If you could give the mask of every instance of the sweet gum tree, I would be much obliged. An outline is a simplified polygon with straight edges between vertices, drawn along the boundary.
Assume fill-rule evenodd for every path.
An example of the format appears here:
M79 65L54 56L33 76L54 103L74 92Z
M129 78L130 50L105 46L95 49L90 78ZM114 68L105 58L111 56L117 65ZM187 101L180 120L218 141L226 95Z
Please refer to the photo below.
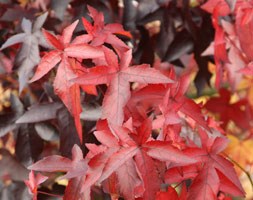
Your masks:
M1 199L44 199L87 200L91 199L162 200L204 200L252 199L252 185L251 174L253 146L252 134L253 94L253 34L251 30L253 26L253 1L249 0L181 0L98 0L94 1L68 0L18 0L0 0L0 76L1 80L0 95L1 112L0 129L0 151Z

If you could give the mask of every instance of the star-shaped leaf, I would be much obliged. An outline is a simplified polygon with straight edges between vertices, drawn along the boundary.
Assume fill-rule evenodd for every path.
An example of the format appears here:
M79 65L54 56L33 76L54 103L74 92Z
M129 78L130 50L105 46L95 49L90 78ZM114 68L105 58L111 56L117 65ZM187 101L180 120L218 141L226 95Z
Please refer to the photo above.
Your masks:
M77 69L79 66L74 64L71 58L84 59L89 59L103 57L103 51L96 47L93 47L87 44L82 43L82 44L71 43L71 41L74 30L78 23L78 20L73 23L64 29L62 35L57 37L45 30L42 31L49 44L55 48L45 55L42 59L38 66L34 76L29 82L33 82L40 79L58 64L58 68L56 76L54 82L54 89L56 93L61 99L75 119L75 123L80 140L82 141L82 128L80 120L81 107L80 102L80 92L79 85L70 83L70 80L78 76L78 73L75 71L81 71Z
M33 23L29 20L25 19L25 18L22 20L21 27L24 32L22 33L17 34L9 38L2 46L0 50L1 50L18 43L22 43L22 46L18 53L16 57L16 63L18 66L19 84L20 82L19 88L19 92L22 92L33 72L33 69L40 61L39 45L44 47L48 47L48 45L45 41L43 36L42 35L41 29L47 17L48 13L47 12L37 18Z
M89 73L74 79L73 82L78 84L89 85L93 84L95 85L104 84L108 84L108 88L103 101L102 118L106 118L110 123L121 125L124 120L124 116L123 109L129 99L131 95L129 83L131 82L146 83L144 84L151 83L153 84L158 83L169 83L173 82L173 81L155 69L151 68L146 64L138 65L129 67L132 57L132 51L130 50L124 53L119 63L116 54L111 50L105 47L104 49L105 56L108 66L98 66L91 68Z

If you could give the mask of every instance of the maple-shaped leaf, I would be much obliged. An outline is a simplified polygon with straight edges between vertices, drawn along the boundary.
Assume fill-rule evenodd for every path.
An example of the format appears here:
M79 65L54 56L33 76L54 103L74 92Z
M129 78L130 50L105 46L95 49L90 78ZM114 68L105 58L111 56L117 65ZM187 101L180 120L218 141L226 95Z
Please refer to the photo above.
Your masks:
M167 76L175 82L168 84L149 85L142 88L138 90L133 91L131 98L128 102L125 111L127 117L132 117L136 120L143 118L145 119L146 113L153 111L156 115L156 119L154 119L152 123L154 128L162 128L162 126L165 130L167 126L176 125L176 124L181 125L182 121L189 120L195 121L195 124L209 130L207 123L201 111L201 106L196 103L191 99L186 97L185 94L189 86L190 82L190 73L186 73L178 77L177 77L173 68L171 68ZM162 112L161 115L158 113Z
M139 128L130 135L138 145L142 147L140 151L136 154L135 158L136 166L140 173L143 183L145 190L143 195L144 199L154 199L156 194L160 188L161 180L159 177L159 172L156 161L158 161L158 165L163 161L168 163L172 163L176 165L187 165L195 162L195 161L176 148L172 146L169 142L161 141L152 141L151 136L151 130L152 128L150 119L146 119Z
M223 88L219 90L219 92L220 96L211 98L204 106L206 109L213 113L217 113L220 117L220 121L224 123L220 126L225 129L229 121L231 120L235 122L235 124L244 129L248 129L249 128L249 124L247 120L244 119L247 118L247 114L245 110L242 107L246 106L247 102L245 99L239 100L238 102L234 103L230 103L231 96L231 92Z
M70 80L78 76L76 72L78 66L73 63L70 58L76 58L80 59L95 58L103 57L103 51L96 47L93 47L87 44L72 44L71 41L74 30L78 23L78 20L73 23L64 29L62 35L57 37L53 35L45 30L42 31L49 44L53 46L55 49L47 53L42 59L38 66L34 76L29 82L33 82L40 79L46 74L53 68L58 65L57 73L54 82L54 89L56 93L61 99L75 119L75 123L80 140L82 141L82 128L79 116L81 112L80 97L80 92L79 85L70 83Z
M133 191L138 184L140 177L143 183L144 192L142 197L145 199L154 199L160 187L161 181L157 167L162 161L175 163L178 165L185 165L196 162L194 160L185 155L179 150L171 146L168 142L156 141L151 141L151 129L152 125L150 120L148 119L142 123L142 125L132 130L132 131L125 127L121 127L116 125L110 125L110 129L102 126L104 130L97 131L94 133L97 139L104 145L108 147L108 150L98 154L90 160L93 162L88 164L93 173L98 174L94 169L93 164L95 157L106 159L97 166L103 166L103 172L100 167L100 178L96 178L99 182L107 178L109 174L116 172L116 174L124 177L118 177L119 183L118 183L120 190L125 198L132 199L131 195L126 193L126 191ZM131 178L126 177L122 173L123 169L129 173L131 172ZM139 178L136 174L136 167L138 170ZM90 173L90 177L95 176ZM131 188L126 188L126 184ZM108 159L109 155L110 153L110 158ZM130 167L132 169L126 169ZM110 152L114 150L114 152Z
M147 112L154 110L155 113L159 112L159 106L162 102L162 100L164 97L168 88L167 84L151 84L139 89L137 89L132 91L130 100L128 102L124 110L126 118L131 118L135 121L141 121L145 120L147 116Z
M87 170L87 162L88 161L84 160L82 151L78 145L74 145L72 149L72 160L68 159L68 158L57 155L50 156L46 157L30 166L28 168L32 170L50 172L57 172L55 171L62 172L67 172L66 175L62 176L61 179L67 178L68 179L81 176L85 174Z
M147 120L139 127L131 131L130 129L112 124L108 125L105 121L100 121L97 126L98 130L93 133L102 145L97 146L91 145L86 146L93 152L87 155L90 159L88 166L89 166L82 192L86 193L90 191L90 187L96 183L100 183L105 180L106 180L114 173L116 173L118 184L114 187L117 187L123 197L130 200L136 195L143 195L144 199L154 199L156 194L159 190L161 182L156 164L161 164L163 161L176 163L179 165L185 165L196 162L194 160L185 155L177 149L171 146L169 143L160 141L149 141L151 138L151 120ZM140 180L144 181L142 185ZM130 125L123 124L130 127ZM98 148L102 146L103 148Z
M188 195L188 199L194 199L199 200L203 199L210 200L216 199L217 194L219 190L219 179L217 174L214 168L210 165L204 165L203 169L201 171L195 179L191 186L191 189Z
M214 50L214 58L216 66L215 67L216 74L215 85L219 89L223 80L224 82L224 64L230 64L231 58L228 57L226 49L231 40L234 47L236 43L234 39L231 38L231 35L227 34L226 31L222 25L221 21L222 17L229 16L229 14L235 14L236 22L236 27L237 35L241 44L242 49L245 50L245 54L237 53L242 57L238 59L241 60L241 58L245 59L245 55L250 57L250 49L252 48L247 45L252 39L250 37L250 15L251 5L249 2L240 0L236 1L226 0L209 0L203 5L201 7L208 12L212 13L212 19L213 25L215 29ZM229 67L227 71L232 71ZM245 6L247 8L244 10ZM243 22L247 21L247 23ZM239 49L240 52L240 46Z
M105 95L103 102L102 109L102 118L106 118L109 122L114 124L121 125L124 119L124 115L123 110L125 106L131 95L129 83L131 82L146 83L169 83L173 81L162 74L157 70L149 67L149 65L145 64L133 66L129 67L132 57L132 52L133 51L129 50L122 55L120 62L119 62L116 54L111 50L105 47L104 48L105 56L108 66L97 66L90 69L89 73L88 73L73 80L74 84L75 83L86 85L91 85L108 84L108 88Z
M198 175L194 178L189 190L188 197L190 199L215 199L218 194L219 190L230 194L236 196L244 196L244 191L240 183L232 164L229 161L219 154L227 147L228 141L225 137L218 137L211 135L210 137L205 131L199 131L202 143L202 149L191 149L193 148L186 149L185 153L189 156L192 156L197 159L200 164L201 162L202 169L198 173Z
M107 122L103 129L104 130L95 131L94 133L96 137L103 145L96 146L86 145L93 153L86 155L91 158L88 164L89 167L87 173L85 180L85 184L82 188L82 192L89 195L91 186L95 184L96 182L100 183L107 179L115 172L120 176L118 179L124 181L119 183L120 190L125 198L131 200L134 196L134 190L135 186L141 182L134 167L133 156L138 152L138 147L133 143L130 145L121 146L119 140L111 132L108 128ZM105 148L98 148L102 146ZM134 168L129 169L129 167L133 167ZM126 193L130 191L132 193ZM129 175L131 177L126 177ZM125 172L126 174L122 173Z
M122 41L113 34L118 34L126 36L130 38L131 38L131 34L128 32L124 30L122 25L117 23L104 25L104 17L103 13L98 11L92 7L91 6L87 6L89 11L89 13L94 22L93 26L87 19L83 18L82 19L83 24L85 29L86 30L91 41L91 45L95 46L99 46L105 43L110 44L115 48L115 50L123 51L129 49L129 47Z
M19 92L22 92L23 89L26 85L33 72L33 68L40 62L40 58L39 45L44 47L48 47L47 43L45 41L43 35L42 37L41 29L47 17L48 13L47 12L37 18L33 23L29 20L24 18L21 23L21 27L24 32L15 35L10 37L2 46L0 50L1 50L8 47L18 43L22 43L22 46L18 53L16 57L16 63L18 66L19 84L20 82L19 88Z
M35 175L33 170L29 174L29 180L26 180L24 181L27 186L29 190L29 192L32 196L33 194L33 200L37 200L37 190L39 185L48 179L48 177L44 176L43 175L39 173Z
M180 123L181 120L179 114L182 113L187 116L191 118L199 125L203 127L208 130L210 130L209 129L202 113L201 112L201 107L192 100L184 96L188 88L190 81L190 74L187 74L183 75L169 87L160 106L160 110L162 111L163 115L164 124L167 125L172 124L176 124ZM162 118L158 119L162 121ZM173 70L172 73L174 73Z

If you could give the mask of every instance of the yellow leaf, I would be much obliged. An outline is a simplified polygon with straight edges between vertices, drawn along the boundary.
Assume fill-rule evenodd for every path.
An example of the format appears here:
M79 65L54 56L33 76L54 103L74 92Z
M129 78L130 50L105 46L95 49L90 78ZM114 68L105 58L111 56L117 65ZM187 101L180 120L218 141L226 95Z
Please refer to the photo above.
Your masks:
M246 166L253 165L253 139L242 140L242 141L232 135L228 135L229 141L230 139L230 143L229 145L225 151L225 153L229 155L229 157L230 157L242 167L245 168ZM242 171L237 169L237 170L240 174Z
M20 6L24 7L31 1L29 0L18 0L18 1L20 5Z

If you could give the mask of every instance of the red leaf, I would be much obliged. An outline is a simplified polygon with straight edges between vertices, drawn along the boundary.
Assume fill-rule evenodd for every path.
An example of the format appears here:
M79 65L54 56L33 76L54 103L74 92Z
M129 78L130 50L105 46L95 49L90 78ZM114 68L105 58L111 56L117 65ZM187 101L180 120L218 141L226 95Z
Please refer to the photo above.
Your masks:
M158 192L160 187L161 181L158 175L155 164L154 160L150 157L149 157L145 151L140 151L142 152L137 153L135 157L135 162L139 172L140 172L144 187L145 190L144 191L143 198L146 200L151 200L155 199L156 192Z
M55 49L62 50L64 49L64 45L60 42L58 38L49 32L44 29L43 28L43 32L44 36L50 45L52 45Z
M186 155L181 151L173 147L168 143L164 141L151 141L146 143L143 146L147 148L147 154L153 158L157 159L161 161L172 162L176 163L180 165L183 165L195 163L197 161L193 158L191 158Z
M70 83L70 79L73 79L80 74L76 71L76 66L71 61L70 57L79 58L97 58L103 56L103 52L98 48L85 44L71 44L71 38L78 21L76 21L67 27L63 30L63 34L57 38L50 33L46 31L43 32L48 42L56 49L51 51L43 57L41 62L38 67L34 76L30 82L36 81L42 77L47 73L59 63L59 65L54 83L54 88L56 93L62 100L74 118L77 131L81 142L82 142L82 128L80 120L81 107L80 102L80 90L78 85Z
M107 162L104 169L102 174L98 181L101 182L107 178L108 177L121 166L135 155L138 151L138 147L134 146L133 147L129 147L123 148L118 151L112 155L112 156Z
M121 125L124 119L123 109L129 99L131 95L129 86L129 82L150 83L168 83L172 82L169 78L163 75L159 71L150 68L146 65L135 66L129 67L130 61L131 63L132 54L131 50L127 51L121 58L121 62L119 64L116 55L112 51L104 47L105 57L109 67L103 66L95 67L87 74L83 76L77 78L73 80L76 83L85 85L90 84L96 84L94 85L103 84L109 84L103 103L102 116L107 119L111 123Z
M194 180L191 186L190 190L188 194L187 199L192 199L201 200L205 199L206 200L211 200L216 199L219 189L219 179L217 174L214 168L210 165L206 164L198 175Z
M119 148L115 147L114 148L110 148L106 150L106 151L96 155L91 159L90 160L88 164L89 168L88 167L87 174L85 180L85 184L82 185L82 187L81 191L85 194L89 196L91 186L96 183L101 176L104 168L107 161Z
M184 152L188 155L197 158L198 162L204 165L197 176L193 179L193 183L190 187L189 198L194 199L211 199L216 197L220 188L224 189L228 192L232 194L236 194L239 196L244 196L244 191L239 181L233 166L229 161L222 157L219 153L224 150L228 142L227 138L220 137L216 137L212 136L210 137L204 132L202 131L200 132L202 144L202 149L188 149ZM233 186L232 188L231 186L229 191L227 187L229 185Z
M163 102L160 106L160 108L163 113L165 119L164 119L166 124L175 124L180 123L180 118L178 115L179 111L180 112L191 118L199 125L208 130L209 130L209 127L208 127L203 115L201 112L201 107L192 100L184 96L189 86L190 82L190 74L186 74L180 77L179 77L177 82L173 83L168 89L167 93L164 97Z
M188 179L192 179L196 177L198 175L198 171L199 171L197 166L195 165L190 165L188 166L176 167L168 169L165 174L164 177L164 178L168 184L178 183Z
M85 59L90 58L99 58L104 56L104 55L100 48L96 47L93 47L87 44L74 44L70 46L67 46L64 50L65 53L70 57Z
M205 108L211 112L215 113L219 113L220 117L220 121L223 122L222 127L226 129L227 124L230 120L234 121L236 124L242 128L247 129L249 128L249 124L247 120L246 121L247 116L246 111L241 108L241 106L246 106L246 100L243 99L235 103L230 103L231 92L225 89L220 89L219 93L221 97L214 97L209 100L205 105Z
M244 8L246 9L240 8L242 9L239 9L236 15L236 32L238 36L240 43L240 45L244 53L245 53L249 60L253 60L253 49L252 45L248 45L253 42L252 34L253 22L253 17L252 13L253 9L251 8Z
M61 61L61 52L57 50L54 50L49 53L45 54L41 60L41 61L37 68L36 72L33 77L30 81L31 82L37 81L38 80L44 76L46 74L56 65Z
M134 159L130 159L127 161L117 169L116 173L118 178L119 189L125 199L128 200L134 199L134 197L140 195L137 193L136 195L136 187L141 184L139 177L135 168L135 164L133 160Z
M30 169L39 171L52 172L59 171L66 172L68 173L60 178L66 178L70 179L71 178L80 176L85 174L87 170L87 161L83 159L83 157L82 150L76 144L72 149L72 160L69 159L61 156L55 155L43 158L43 159L28 167Z
M72 200L81 199L83 195L82 196L81 189L83 182L83 177L75 177L77 178L70 179L66 188L65 191L64 195L63 200Z
M115 50L119 50L122 53L128 49L130 48L123 42L113 35L114 34L118 34L126 36L130 38L131 38L131 34L123 29L122 25L118 24L111 24L105 25L104 22L104 18L103 13L99 12L91 6L87 6L89 11L90 15L94 22L93 26L89 21L84 18L82 18L83 25L88 34L92 39L91 45L95 46L99 46L105 43L111 44Z
M29 190L29 193L33 195L33 200L37 200L37 190L39 185L48 179L48 177L44 176L43 175L39 173L35 176L33 171L32 170L29 174L29 180L26 180L24 181L27 186Z
M71 41L74 30L76 27L79 21L80 20L77 20L70 25L71 26L66 27L63 31L63 33L61 37L61 42L63 45L64 46L68 45Z

